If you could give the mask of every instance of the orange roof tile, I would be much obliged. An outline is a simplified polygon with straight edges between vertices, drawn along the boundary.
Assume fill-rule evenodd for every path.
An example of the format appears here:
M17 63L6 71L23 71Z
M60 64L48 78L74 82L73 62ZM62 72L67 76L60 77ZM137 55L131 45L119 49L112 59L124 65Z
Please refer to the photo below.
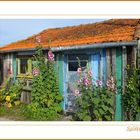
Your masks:
M140 19L111 19L113 20L109 20L102 22L90 24L85 24L77 26L73 26L61 28L48 29L41 32L26 39L15 42L4 46L0 48L0 51L8 51L13 50L28 49L35 48L36 46L36 36L40 36L41 38L41 42L44 47L48 47L49 45L49 40L51 40L51 47L64 46L68 46L86 44L100 43L107 42L129 41L132 41L138 38L140 38L140 25L139 23Z

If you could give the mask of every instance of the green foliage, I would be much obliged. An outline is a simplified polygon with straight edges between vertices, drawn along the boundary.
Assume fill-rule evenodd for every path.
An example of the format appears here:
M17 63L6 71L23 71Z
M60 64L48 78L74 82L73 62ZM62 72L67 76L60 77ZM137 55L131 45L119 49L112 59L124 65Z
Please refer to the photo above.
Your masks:
M22 85L17 81L16 81L13 83L11 83L11 79L9 78L8 77L5 81L3 86L1 87L0 92L0 106L5 106L11 108L9 107L15 106L20 104L20 96L22 89Z
M134 67L127 66L127 69L126 67L128 78L127 76L126 83L127 83L125 89L125 94L123 95L123 99L124 115L124 119L128 121L132 121L136 120L136 115L137 117L138 112L140 112L140 69L138 69Z
M36 75L34 75L33 81L31 94L32 96L32 103L28 105L27 106L24 112L28 118L32 118L34 120L55 120L59 117L62 112L61 103L63 98L59 91L58 83L54 69L54 61L46 61L44 56L43 51L41 46L38 46L34 57L36 62L34 66L35 69L39 70L39 73Z
M80 94L76 97L76 103L77 109L74 116L74 119L80 121L109 121L114 120L114 116L115 112L114 106L115 92L115 87L112 88L112 84L114 87L114 81L110 81L112 80L110 79L107 81L111 84L107 86L103 86L101 80L95 81L91 75L91 71L89 69L87 64L87 68L80 73L80 84L78 80L78 84L76 88L78 89ZM88 83L87 85L86 81L90 81ZM84 80L87 79L89 80Z

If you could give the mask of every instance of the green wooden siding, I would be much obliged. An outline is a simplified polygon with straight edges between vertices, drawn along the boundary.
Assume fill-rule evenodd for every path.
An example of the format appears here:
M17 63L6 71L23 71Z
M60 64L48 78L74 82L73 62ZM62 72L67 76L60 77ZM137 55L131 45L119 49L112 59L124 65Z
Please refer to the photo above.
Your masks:
M115 120L117 121L121 121L122 119L122 92L121 88L122 84L122 48L117 48L116 51L116 79L117 83L116 84L117 88L116 99L116 109Z

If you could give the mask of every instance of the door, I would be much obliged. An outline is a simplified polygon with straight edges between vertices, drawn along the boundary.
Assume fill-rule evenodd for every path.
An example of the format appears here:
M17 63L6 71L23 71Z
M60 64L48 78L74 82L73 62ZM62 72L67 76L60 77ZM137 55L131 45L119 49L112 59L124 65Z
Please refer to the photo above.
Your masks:
M80 65L82 68L86 67L86 65L89 60L89 56L85 54L69 54L67 57L67 73L66 80L65 80L67 84L66 97L67 98L66 101L67 99L66 106L66 110L69 112L73 112L76 108L75 104L76 100L76 97L74 95L74 91L76 87L76 83L79 78L79 76L77 72L77 70L79 66L78 59L77 59L78 57L80 61Z

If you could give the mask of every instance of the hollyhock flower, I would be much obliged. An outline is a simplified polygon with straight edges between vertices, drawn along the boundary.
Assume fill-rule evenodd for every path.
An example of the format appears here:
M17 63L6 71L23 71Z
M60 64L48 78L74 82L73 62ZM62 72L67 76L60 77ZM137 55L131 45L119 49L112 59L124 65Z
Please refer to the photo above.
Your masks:
M83 72L82 71L82 68L78 68L77 71L79 73Z
M84 83L86 83L84 84L88 87L90 84L90 80L86 78Z
M110 80L113 84L114 83L114 79L112 75L111 77Z
M80 79L79 81L78 79L78 84L81 84L82 83L82 79Z
M50 61L54 61L54 55L51 50L50 52L49 50L48 55L48 60Z
M106 83L107 88L108 87L110 87L110 82L108 80Z
M79 92L79 90L77 89L75 89L74 94L76 96L78 96Z
M89 71L88 73L90 76L91 78L93 75L92 71Z
M36 38L36 42L39 43L41 42L41 36L37 36Z
M102 86L102 81L101 80L97 80L97 82L98 86Z
M39 69L35 68L33 70L33 74L34 76L38 76L40 72Z

